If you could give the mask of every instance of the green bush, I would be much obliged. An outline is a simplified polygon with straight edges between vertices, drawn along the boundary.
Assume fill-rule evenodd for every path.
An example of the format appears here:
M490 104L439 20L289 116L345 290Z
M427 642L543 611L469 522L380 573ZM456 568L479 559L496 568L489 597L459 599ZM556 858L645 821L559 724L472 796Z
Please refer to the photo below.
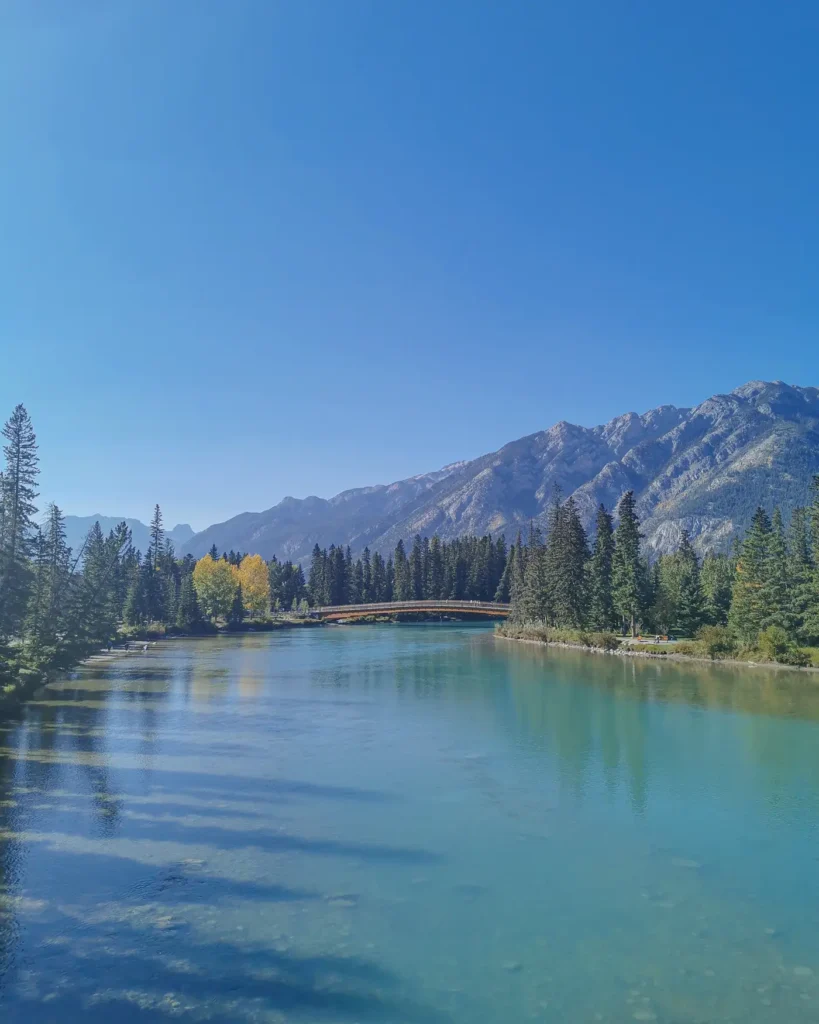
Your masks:
M615 633L607 632L594 632L589 634L591 641L591 646L608 651L617 650L620 646L620 640Z
M770 626L759 634L757 645L759 652L765 659L786 665L803 666L810 664L810 657L798 648L796 644L784 628L777 626Z
M728 628L721 625L707 625L701 627L696 634L698 651L702 654L713 659L728 657L736 652L736 642Z
M620 644L618 637L611 632L599 632L548 626L544 623L520 623L504 622L495 627L498 634L509 638L535 640L542 642L563 643L610 651L618 648Z

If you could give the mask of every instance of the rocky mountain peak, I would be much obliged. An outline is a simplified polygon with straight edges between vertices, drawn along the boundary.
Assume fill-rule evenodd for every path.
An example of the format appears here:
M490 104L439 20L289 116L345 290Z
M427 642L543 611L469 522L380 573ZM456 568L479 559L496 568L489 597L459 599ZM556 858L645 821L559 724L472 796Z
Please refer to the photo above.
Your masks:
M306 560L313 545L349 544L355 553L365 546L387 553L401 537L407 542L416 532L450 538L467 533L505 533L509 539L533 520L543 523L555 484L575 498L589 527L600 502L613 509L625 489L635 491L649 551L672 550L683 529L688 529L701 549L727 547L738 529L745 527L756 505L782 504L784 511L807 500L812 474L819 472L819 391L780 382L750 381L727 395L715 395L691 409L662 405L641 414L628 412L592 429L561 420L546 430L518 439L487 455L402 481L344 492L332 499L289 500L264 512L241 515L198 534L184 549L199 556L212 546Z

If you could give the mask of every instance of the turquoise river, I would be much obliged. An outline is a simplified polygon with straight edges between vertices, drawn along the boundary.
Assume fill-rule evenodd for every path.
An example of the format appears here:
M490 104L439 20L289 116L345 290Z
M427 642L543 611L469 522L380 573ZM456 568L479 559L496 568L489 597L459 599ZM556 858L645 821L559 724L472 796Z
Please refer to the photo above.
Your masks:
M174 1021L507 1024L518 1022L817 1022L819 1007L819 676L596 656L496 639L486 626L343 626L162 643L137 654L89 664L0 723L0 1020L5 1024L121 1024Z

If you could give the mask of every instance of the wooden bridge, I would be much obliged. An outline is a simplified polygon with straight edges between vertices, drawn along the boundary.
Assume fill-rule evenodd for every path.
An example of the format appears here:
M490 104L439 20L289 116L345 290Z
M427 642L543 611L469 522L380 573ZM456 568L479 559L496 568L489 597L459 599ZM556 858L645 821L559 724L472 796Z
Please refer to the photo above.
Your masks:
M371 615L384 615L418 613L437 614L443 615L452 614L482 615L491 618L506 618L509 614L510 608L508 604L489 602L458 600L413 600L377 603L328 606L311 609L311 615L327 621L337 621Z

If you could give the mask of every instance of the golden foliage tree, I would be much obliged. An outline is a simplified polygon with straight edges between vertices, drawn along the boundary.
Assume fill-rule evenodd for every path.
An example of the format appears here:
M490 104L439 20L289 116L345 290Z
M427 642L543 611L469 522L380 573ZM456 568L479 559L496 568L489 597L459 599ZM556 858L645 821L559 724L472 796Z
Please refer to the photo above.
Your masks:
M239 567L239 581L241 585L244 607L252 617L264 614L270 607L270 588L268 568L264 560L259 554L245 556Z
M231 610L239 583L239 575L236 567L221 559L215 560L208 554L197 562L193 572L193 582L199 604L204 613L211 618L227 617Z

